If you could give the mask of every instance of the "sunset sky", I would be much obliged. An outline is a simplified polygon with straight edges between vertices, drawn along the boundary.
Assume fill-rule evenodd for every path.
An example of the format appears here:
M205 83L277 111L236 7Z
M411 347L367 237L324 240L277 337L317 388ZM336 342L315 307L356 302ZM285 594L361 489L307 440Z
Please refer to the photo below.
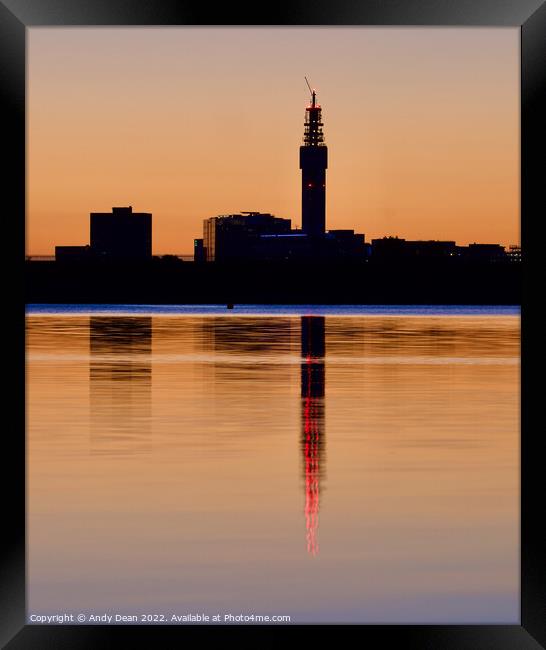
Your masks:
M303 75L310 79L323 110L324 130L329 159L326 184L327 228L353 228L370 239L392 234L409 239L437 239L510 245L519 243L519 156L520 84L519 28L416 28L338 27L306 28L275 27L64 28L30 28L28 32L27 143L27 255L53 255L55 245L82 245L89 242L89 213L126 205L153 214L153 253L190 254L194 237L201 237L203 218L252 209L292 219L293 226L301 226L301 175L298 156L309 93Z

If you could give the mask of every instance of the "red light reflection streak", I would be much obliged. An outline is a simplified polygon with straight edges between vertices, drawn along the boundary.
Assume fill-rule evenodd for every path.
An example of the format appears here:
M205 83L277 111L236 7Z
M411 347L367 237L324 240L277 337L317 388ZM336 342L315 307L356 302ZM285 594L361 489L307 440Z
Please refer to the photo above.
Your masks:
M318 526L319 498L319 452L320 432L318 428L318 416L316 400L308 395L304 399L304 432L305 438L304 447L305 469L305 508L307 549L310 554L317 555L319 550L317 538ZM308 380L307 384L308 392L311 385L311 358L307 357L306 361L307 365L306 369Z

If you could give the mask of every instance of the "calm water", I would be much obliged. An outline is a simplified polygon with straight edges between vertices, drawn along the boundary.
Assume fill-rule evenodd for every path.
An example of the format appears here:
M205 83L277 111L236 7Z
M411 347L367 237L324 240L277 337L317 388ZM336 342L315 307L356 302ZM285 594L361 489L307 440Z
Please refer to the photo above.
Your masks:
M419 623L519 622L519 311L515 309L446 308L322 309L277 308L264 315L256 308L123 308L31 307L27 323L28 614L164 614L231 614L289 615L292 622Z

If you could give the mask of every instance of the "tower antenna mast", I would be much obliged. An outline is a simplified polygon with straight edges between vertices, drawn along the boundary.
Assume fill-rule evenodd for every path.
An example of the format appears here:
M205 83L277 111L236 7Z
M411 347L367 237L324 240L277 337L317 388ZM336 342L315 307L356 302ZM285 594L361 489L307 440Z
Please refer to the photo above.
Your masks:
M312 105L314 108L315 104L315 96L316 94L314 90L312 89L306 76L304 77L308 87L311 94L312 101Z

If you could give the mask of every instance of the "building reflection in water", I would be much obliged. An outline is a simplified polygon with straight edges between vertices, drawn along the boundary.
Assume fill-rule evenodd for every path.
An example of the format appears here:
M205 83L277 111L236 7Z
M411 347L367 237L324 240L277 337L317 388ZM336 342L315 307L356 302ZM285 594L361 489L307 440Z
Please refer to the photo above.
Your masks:
M304 463L305 507L307 551L314 556L318 553L318 523L321 480L323 476L324 448L324 434L325 412L324 400L325 392L325 318L316 316L303 316L301 320L301 443Z
M90 317L89 326L90 360L90 402L91 452L104 454L127 455L149 451L151 438L151 363L152 317Z

